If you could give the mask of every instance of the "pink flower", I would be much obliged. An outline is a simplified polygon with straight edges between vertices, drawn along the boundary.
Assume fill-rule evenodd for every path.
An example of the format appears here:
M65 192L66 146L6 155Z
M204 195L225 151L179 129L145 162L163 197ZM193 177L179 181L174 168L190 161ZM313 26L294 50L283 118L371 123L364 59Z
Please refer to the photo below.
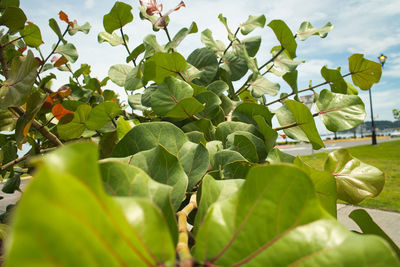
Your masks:
M139 0L139 1L141 5L142 6L146 8L146 13L151 16L155 14L160 14L163 8L162 4L158 5L156 1L157 0Z

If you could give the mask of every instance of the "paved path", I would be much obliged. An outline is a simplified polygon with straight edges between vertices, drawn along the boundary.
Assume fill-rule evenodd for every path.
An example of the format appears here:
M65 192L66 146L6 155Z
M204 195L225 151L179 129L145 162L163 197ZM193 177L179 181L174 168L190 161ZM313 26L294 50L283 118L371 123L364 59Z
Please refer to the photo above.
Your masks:
M352 147L362 145L371 144L371 140L361 140L357 141L353 141L333 142L329 142L325 143L326 148L323 148L319 150L314 150L314 153L326 152L330 152L330 151L342 148ZM312 154L312 148L311 144L298 144L300 145L284 146L278 146L279 149L284 152L290 154L294 156L303 155L308 155ZM381 140L377 140L378 143L385 142L400 140L398 139L383 139Z

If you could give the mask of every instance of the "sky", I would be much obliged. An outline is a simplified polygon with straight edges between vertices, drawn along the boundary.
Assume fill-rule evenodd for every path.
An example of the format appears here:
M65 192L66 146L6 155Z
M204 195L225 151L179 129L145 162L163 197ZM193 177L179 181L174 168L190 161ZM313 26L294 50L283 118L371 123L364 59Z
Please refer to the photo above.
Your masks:
M188 36L177 49L185 58L195 49L203 46L200 40L201 32L208 28L213 32L214 38L229 44L225 27L217 20L220 13L227 17L230 28L234 30L251 15L265 15L268 23L274 19L282 19L295 32L303 21L309 21L317 28L331 22L335 27L324 40L314 35L303 42L298 40L297 59L307 61L298 67L299 73L299 89L307 88L310 80L316 84L324 81L320 74L320 69L325 65L329 68L342 67L342 74L348 73L348 58L354 53L362 53L368 59L378 61L378 56L382 53L386 55L387 59L380 82L372 87L373 107L375 119L393 121L392 109L400 107L400 4L398 0L310 0L306 1L294 0L273 0L267 1L251 0L243 1L221 0L185 0L186 7L170 15L169 32L173 35L184 27L189 27L193 20L197 23L200 32ZM48 54L57 38L48 25L49 18L56 18L61 28L65 27L64 23L58 20L58 11L63 10L71 20L77 20L79 25L89 22L92 27L89 34L78 33L73 36L68 36L67 40L77 47L79 54L78 61L72 66L75 71L83 63L91 64L92 76L101 80L106 76L111 65L124 64L127 53L123 46L113 47L106 43L98 44L97 39L98 34L103 31L103 16L109 12L115 1L97 0L61 0L57 1L43 0L20 0L22 8L30 20L41 28L44 44L41 48L44 55ZM164 44L168 41L163 31L152 32L150 22L140 20L138 9L139 5L138 1L122 1L131 4L134 17L134 21L124 27L124 32L130 36L129 45L131 50L142 42L143 38L149 34L155 34L159 43ZM272 30L267 26L263 29L257 29L248 36L262 35L262 43L257 58L260 65L272 57L269 52L272 47L279 44ZM368 91L360 91L359 96L363 99L367 114L366 121L370 120L370 109ZM289 86L282 80L272 75L265 77L281 84L281 92L290 92ZM180 0L157 0L164 5L164 12L176 6ZM68 76L57 71L58 82L53 85L56 87L68 82ZM122 99L126 99L124 91L110 81L106 88L116 90ZM317 121L317 126L322 134L329 132ZM268 101L275 98L268 97Z

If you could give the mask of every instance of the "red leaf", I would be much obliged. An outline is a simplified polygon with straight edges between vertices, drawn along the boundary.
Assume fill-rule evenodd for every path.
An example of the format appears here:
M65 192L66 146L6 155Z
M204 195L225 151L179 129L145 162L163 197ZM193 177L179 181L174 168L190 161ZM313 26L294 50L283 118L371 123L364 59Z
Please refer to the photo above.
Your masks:
M38 62L39 66L43 65L44 63L39 57L35 57L35 60Z
M50 109L53 105L53 103L54 103L52 98L51 96L47 96L47 97L42 107L42 108L46 109Z
M22 49L19 48L18 51L21 53L23 53L25 50L26 52L27 46L26 44L25 47Z
M59 120L66 115L69 114L73 113L73 112L66 109L61 105L63 104L57 104L53 106L52 111L53 115Z
M30 21L26 21L27 24L30 25L34 24L34 23Z
M62 11L61 12L60 10L59 15L60 20L65 21L67 23L69 23L69 19L67 14Z
M59 67L67 63L69 61L63 56L57 60L54 64L55 67Z

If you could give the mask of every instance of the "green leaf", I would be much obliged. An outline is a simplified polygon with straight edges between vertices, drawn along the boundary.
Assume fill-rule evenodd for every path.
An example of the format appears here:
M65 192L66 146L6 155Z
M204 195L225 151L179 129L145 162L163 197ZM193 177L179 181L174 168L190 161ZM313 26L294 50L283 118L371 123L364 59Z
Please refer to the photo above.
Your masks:
M213 36L212 35L212 31L208 29L205 29L201 34L201 41L205 46L206 48L215 53L218 57L222 57L224 52L226 48L225 44L222 41L218 40L214 40Z
M193 116L204 109L204 106L198 101L195 98L191 97L189 98L185 98L178 102L165 116L171 118L175 120L182 120L190 118L194 118Z
M38 64L34 57L33 53L29 50L26 56L18 57L14 58L11 65L11 69L9 72L9 76L0 89L0 109L6 109L12 106L20 106L24 104L31 91L33 85L35 81L37 74L37 70Z
M98 42L101 43L106 42L110 44L112 46L116 46L120 45L124 43L122 37L121 37L117 34L114 32L111 34L107 32L100 32L98 35ZM129 36L125 36L126 39Z
M291 138L299 140L308 141L313 145L313 149L317 150L325 146L317 130L313 116L308 108L303 104L299 102L292 100L286 100L286 104L277 110L276 111L276 115L279 122L282 127L288 126L295 123L298 125L284 130L285 134Z
M244 179L248 176L247 175L251 168L257 165L256 163L252 163L247 161L248 160L239 160L230 163L224 166L221 179Z
M129 5L125 3L117 1L114 5L110 12L103 17L103 25L106 32L110 33L110 34L117 29L121 28L125 25L133 21L133 16L131 12L132 7Z
M14 130L17 122L17 119L14 114L12 114L9 110L5 109L6 110L0 110L0 131L5 131L10 132Z
M291 88L293 93L297 94L298 90L297 79L298 75L298 71L296 70L293 71L285 73L282 77L287 83Z
M63 41L64 44L66 44L66 41L63 36L59 26L57 22L54 18L50 18L52 19L49 19L49 24L50 28L54 31L58 38Z
M276 148L273 148L269 153L267 159L267 160L270 164L285 163L293 163L295 159L295 157L289 154L283 152Z
M125 197L145 198L151 201L161 210L167 221L171 234L176 244L178 231L174 212L171 201L171 195L172 187L152 180L143 170L135 166L126 164L112 159L107 159L100 162L100 170L105 191L112 196Z
M210 161L211 166L215 166L215 164L214 157L216 153L223 150L223 145L221 141L209 141L208 143L207 141L206 147L208 151L209 155Z
M203 177L206 173L209 165L210 160L209 159L209 155L207 150L202 144L198 144L190 142L186 142L181 148L178 154L178 158L186 174L187 174L189 183L188 184L187 191L190 191L197 184L198 184Z
M86 123L87 128L91 130L97 130L101 128L107 123L114 119L115 117L121 113L121 108L116 103L109 101L101 103L93 108L90 112L87 120Z
M232 120L235 121L239 121L252 124L257 125L256 121L254 120L254 116L259 115L270 125L271 125L271 121L273 116L272 114L266 106L254 103L247 102L243 102L236 107L232 114Z
M124 81L124 86L125 90L129 91L133 91L139 89L143 87L142 78L143 74L141 72L141 65L139 65L131 69L131 70L126 76L125 83ZM125 77L125 73L121 74L120 75L120 79L116 79L121 83L122 81L124 75ZM123 70L123 71L127 71L129 68L125 69L127 70Z
M40 46L42 43L42 38L40 30L38 26L34 24L27 24L20 32L21 36L22 36L24 41L28 46L36 48Z
M27 19L25 14L22 9L16 6L5 6L4 5L5 9L0 19L0 25L3 25L9 28L11 32L17 31L24 28L25 23Z
M258 98L262 97L265 93L269 95L274 96L278 93L280 89L280 85L278 83L274 83L263 77L264 76L259 75L255 80L251 80L249 83L251 86L251 93L253 97Z
M181 128L184 132L198 131L204 134L204 136L208 142L214 140L214 127L209 119L201 119L189 123L185 125Z
M302 41L306 40L306 39L312 35L318 35L322 38L325 38L332 29L333 31L333 25L329 22L327 23L323 26L319 28L316 28L312 26L310 22L305 21L301 24L299 29L296 33L297 38Z
M127 63L128 63L133 60L136 60L140 54L141 54L146 51L145 46L143 43L139 45L131 52L131 54L127 57L126 62Z
M207 86L213 81L218 71L219 66L217 58L215 54L210 50L206 48L200 48L202 49L197 49L192 52L187 59L187 62L194 66L200 71L202 71L200 78L194 80L194 83Z
M233 50L236 56L245 60L248 68L249 69L253 72L254 75L258 75L259 74L259 70L257 64L256 59L248 55L247 48L245 44L235 40L232 44Z
M2 0L0 3L0 8L3 13L3 9L7 8L8 7L19 7L20 5L20 1L18 0Z
M172 186L171 200L175 211L180 207L181 203L184 199L186 191L188 187L188 178L184 170L177 157L169 152L162 146L159 145L150 150L140 152L130 157L129 158L129 163L138 167L145 171L152 179L160 183Z
M227 136L237 131L245 131L250 133L260 138L263 138L263 136L257 129L254 125L241 122L232 121L228 121L220 123L216 129L215 136L216 139L222 141L225 146Z
M224 92L225 92L229 90L229 87L227 83L221 80L216 80L207 86L207 90L212 92L216 94L218 96L222 96Z
M374 83L378 83L380 79L382 73L382 69L380 64L376 62L365 59L362 54L353 54L349 59L349 68L354 85L358 86L361 90L369 90Z
M226 145L227 148L238 152L245 157L248 161L256 163L263 162L267 155L264 140L250 133L242 131L237 131L227 136L227 140Z
M188 140L184 133L177 127L171 123L165 122L151 122L149 123L142 123L132 128L119 142L114 149L113 154L114 157L126 157L142 151L151 149L161 145L170 152L177 156L180 149Z
M351 156L349 152L345 149L340 149L329 154L325 164L325 170L331 173L336 180L338 198L353 204L357 204L367 197L376 197L382 190L385 182L384 173L375 167L367 164Z
M75 35L78 32L83 32L84 34L88 34L91 28L91 26L87 21L86 23L82 25L78 25L78 24L74 22L73 27L69 27L68 32L71 36Z
M393 250L397 255L399 258L400 256L400 249L388 235L376 224L366 210L361 209L357 209L352 211L349 215L350 218L359 226L363 233L364 234L370 234L379 236L383 238L389 243Z
M227 22L227 18L225 17L221 14L220 15L219 13L218 18L220 21L225 27L228 33L228 39L231 41L233 41L235 37L231 30L230 30L228 25Z
M12 176L10 175L4 184L2 188L2 192L8 194L13 194L15 191L20 190L20 186L21 182L20 175L14 173Z
M297 156L294 161L294 164L300 168L309 175L314 185L315 190L319 200L323 208L330 213L333 217L337 218L337 204L336 206L337 198L336 181L331 173L325 171L321 171L313 168L304 162L301 157Z
M225 180L216 180L209 175L206 175L203 179L200 190L200 194L198 194L199 203L194 225L193 233L196 234L198 229L201 225L209 207L214 203L229 198L233 194L237 192L244 182L245 181L241 179Z
M187 64L186 61L182 55L176 52L169 54L167 53L157 52L150 58L145 62L144 67L144 81L147 82L151 80L155 81L158 85L162 83L166 77L174 77L178 76L180 72L181 72L185 69Z
M72 63L74 63L78 58L78 53L74 45L70 43L67 43L67 44L56 47L58 48L54 51L64 56L66 58Z
M56 262L64 266L99 266L103 265L110 266L133 265L138 266L163 264L168 265L173 265L175 261L175 249L165 220L156 207L148 201L141 199L129 199L121 200L118 204L104 192L97 162L97 147L89 143L79 143L64 147L46 156L37 173L27 189L16 210L11 233L12 238L8 239L7 266L28 266L34 264L41 266L52 265ZM31 252L21 257L21 253L25 253L27 249ZM80 242L75 242L78 236Z
M225 69L230 76L232 81L236 81L241 79L248 71L247 61L243 58L238 56L233 52L229 51L224 54L222 58L222 62L225 63L220 67L224 69Z
M328 69L325 65L321 70L321 74L324 79L329 83L332 92L337 93L346 94L347 92L347 84L340 72L340 68L336 69Z
M285 51L280 54L274 59L274 66L275 66L283 71L284 73L289 72L296 70L297 66L300 64L305 62L305 60L294 60L290 58L286 51ZM278 46L279 47L274 47L271 51L273 57L275 57L280 50L282 48ZM273 69L271 69L272 73Z
M268 154L275 146L278 135L278 134L275 130L271 129L273 128L267 123L266 118L258 114L253 116L253 118L256 123L259 130L262 134L264 136L265 148L266 153Z
M244 35L246 35L253 31L256 27L262 28L265 26L266 20L265 15L255 16L250 15L246 22L240 24L241 33Z
M313 186L308 176L297 168L285 165L253 167L248 174L246 180L236 193L221 201L217 201L210 207L196 235L196 245L194 249L194 256L199 264L221 266L263 266L267 263L272 266L287 266L299 264L313 266L319 266L327 263L340 266L358 264L365 262L365 266L372 264L397 265L398 261L385 242L380 238L373 236L362 236L352 233L326 213L321 207L315 194Z
M149 34L144 38L143 43L145 49L145 53L144 58L147 58L152 56L157 52L163 52L163 53L167 52L165 48L158 43L155 35L151 34Z
M322 121L328 130L335 132L340 131L351 129L357 126L363 122L366 115L365 110L364 104L360 97L353 95L336 94L325 89L321 91L318 99L315 104L320 117Z
M78 107L74 114L64 116L59 122L57 128L58 135L61 139L65 140L69 140L79 138L86 129L86 122L92 109L88 104L83 104ZM72 121L71 119L72 116Z
M227 165L233 162L240 161L246 161L246 160L239 152L231 150L226 149L221 151L217 151L213 156L213 165L212 165L214 170L221 170Z
M241 41L245 46L246 49L249 56L252 57L256 56L257 53L260 47L261 41L261 36L255 36L248 38Z
M111 66L108 72L108 75L113 82L119 86L124 87L125 83L126 80L128 76L133 69L131 66L123 64L119 64Z
M162 84L159 85L157 90L152 94L151 101L151 106L155 113L162 116L166 116L169 112L173 112L169 116L173 118L180 119L188 118L192 115L197 113L203 109L203 106L197 100L192 97L193 93L193 89L190 85L183 81L176 78L167 77ZM184 102L180 104L183 100Z
M193 33L197 33L198 31L197 24L194 22L193 21L191 25L188 30L188 28L184 28L179 31L173 38L172 41L167 44L165 48L168 49L173 49L173 50L177 48L179 44L183 41L186 36Z
M118 118L117 123L117 135L119 140L121 139L132 129L133 125L128 121L126 121L122 116Z
M213 119L217 114L219 110L219 106L220 106L222 102L220 98L214 93L210 91L206 91L197 95L196 98L198 101L204 105L204 108L201 113L197 115L203 118Z
M141 103L142 98L142 94L139 93L134 95L129 95L128 98L128 103L130 107L134 110L142 110L140 111L148 110L148 108L142 105L142 101Z
M282 47L286 49L288 52L291 58L292 59L296 58L296 54L297 44L296 42L293 34L289 28L286 24L286 23L281 20L272 20L268 25L274 32L276 36Z

